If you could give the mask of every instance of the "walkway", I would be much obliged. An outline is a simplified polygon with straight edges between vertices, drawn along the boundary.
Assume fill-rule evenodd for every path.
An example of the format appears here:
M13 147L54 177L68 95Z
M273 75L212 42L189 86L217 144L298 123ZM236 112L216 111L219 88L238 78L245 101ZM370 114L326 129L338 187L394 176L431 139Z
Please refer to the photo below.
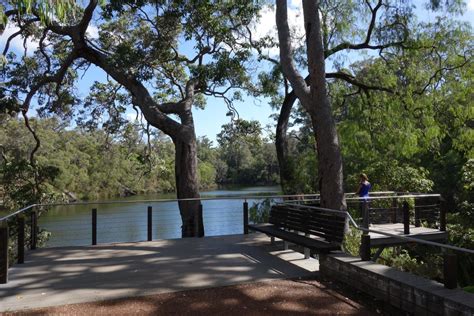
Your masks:
M0 311L7 311L113 299L229 285L278 279L308 276L318 269L318 261L313 259L305 260L302 254L270 245L268 237L259 234L199 238L195 239L180 239L149 242L128 243L81 247L39 249L27 253L25 264L13 266L9 271L9 283L0 286Z

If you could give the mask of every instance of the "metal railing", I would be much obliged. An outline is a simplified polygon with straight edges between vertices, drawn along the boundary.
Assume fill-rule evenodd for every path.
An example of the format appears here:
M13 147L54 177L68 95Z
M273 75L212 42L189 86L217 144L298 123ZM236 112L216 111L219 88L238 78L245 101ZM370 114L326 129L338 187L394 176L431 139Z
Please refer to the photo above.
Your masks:
M474 250L441 243L409 236L410 232L409 226L410 220L410 215L407 202L402 203L403 213L404 235L395 234L384 231L369 228L368 204L366 200L370 200L383 199L383 197L372 197L370 198L354 198L351 200L363 202L362 206L364 211L363 224L360 226L348 211L344 211L347 215L350 223L356 229L362 232L360 248L359 249L361 260L366 261L375 261L371 256L371 238L369 233L377 234L392 238L398 239L405 242L425 245L434 247L438 247L442 249L444 258L443 263L444 286L449 289L457 288L457 253L462 253L474 255ZM444 201L439 194L405 194L394 197L400 199L413 199L423 197L435 197L440 198L441 205ZM442 206L440 214L440 231L446 231L446 210ZM293 202L284 204L297 205L307 202L314 202L314 200L303 200L296 203ZM306 208L312 208L316 210L322 209L319 207L305 205ZM416 219L417 214L415 208L415 227L419 226ZM390 199L394 198L392 195L384 199ZM330 210L326 209L327 211L342 212L335 210Z
M71 206L92 205L97 206L91 210L91 220L89 228L90 236L90 244L97 245L98 219L98 206L114 204L145 204L186 201L199 201L242 200L242 210L241 227L239 233L248 234L249 214L249 208L248 201L255 200L272 199L291 200L291 203L306 203L319 202L319 194L303 194L301 195L250 195L238 196L234 195L228 196L208 197L185 199L134 200L124 201L84 202L66 203L38 204L31 205L0 218L0 283L6 283L8 278L8 239L9 235L7 221L15 220L16 216L18 230L17 235L17 262L21 264L25 259L25 229L29 228L30 236L29 245L31 250L37 249L38 240L38 208L58 206ZM346 202L369 202L364 204L366 210L372 201L404 200L404 226L408 226L408 233L405 228L404 234L409 234L410 213L406 211L406 200L420 198L440 198L440 194L409 194L388 191L384 192L372 192L370 198L351 197L354 193L346 193ZM355 228L363 232L363 237L371 232L411 242L439 247L448 250L473 254L474 250L467 249L406 236L397 235L369 228L369 211L363 221L364 225L358 225L349 212L344 211ZM153 210L151 206L147 206L146 210L143 214L146 224L143 229L146 233L146 240L151 241L155 232L156 220L153 216ZM370 236L362 238L361 247L361 253L364 259L370 260ZM440 230L446 229L446 213L444 209L444 213L440 214ZM24 215L28 215L30 219L28 227ZM203 207L201 202L200 210L202 213ZM238 220L238 217L233 217L233 220ZM336 210L329 211L342 212Z
M131 220L138 220L141 224L137 226L141 236L145 233L145 238L122 240L127 241L151 240L158 235L159 226L173 226L173 232L181 231L180 227L182 223L178 209L178 201L199 201L201 215L203 211L203 203L209 203L213 205L204 210L209 212L208 223L215 226L228 226L231 220L236 226L231 229L232 233L248 234L249 208L248 201L256 201L266 199L281 200L286 199L317 198L319 194L287 195L263 194L259 195L251 194L249 195L237 195L180 199L153 199L120 201L83 201L71 203L59 203L37 204L30 205L0 218L0 284L8 282L8 263L12 261L9 257L9 238L11 238L9 230L9 222L14 229L16 261L19 265L25 262L25 249L35 250L38 246L38 214L41 209L64 206L68 207L91 206L87 219L82 216L81 221L74 220L70 223L65 220L56 222L57 225L68 226L64 229L70 230L66 235L71 235L71 231L78 228L73 225L81 226L77 231L82 235L81 240L88 238L88 245L96 245L101 242L117 242L117 235L128 226L132 226ZM138 205L133 207L137 211L132 214L118 210L120 205ZM105 237L101 229L105 223L114 229L109 239ZM224 209L214 202L223 200L232 201L232 209ZM163 208L167 208L165 213L162 208L156 212L151 205L155 205L155 203L162 204ZM105 218L105 206L114 208L109 217ZM220 211L227 212L228 221L222 221ZM67 236L60 246L71 246ZM140 211L140 204L146 205L146 210ZM163 238L175 238L179 236L173 234ZM238 213L235 208L238 203L240 205ZM173 203L172 207L166 203ZM242 201L241 205L238 201Z

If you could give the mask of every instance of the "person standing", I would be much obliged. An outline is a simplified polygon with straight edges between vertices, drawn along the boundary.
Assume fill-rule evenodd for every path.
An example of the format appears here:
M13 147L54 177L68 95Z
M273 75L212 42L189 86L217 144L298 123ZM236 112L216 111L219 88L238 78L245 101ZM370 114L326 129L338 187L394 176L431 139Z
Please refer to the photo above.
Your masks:
M368 198L369 196L369 192L371 188L371 185L366 174L365 173L361 173L360 175L360 179L359 186L356 192L356 194L360 197Z
M369 192L371 188L371 185L366 174L365 173L361 173L360 175L360 179L359 186L356 192L357 195L361 198L359 203L360 205L360 215L363 220L364 225L368 229L369 222L368 224L368 219L365 218L369 216L368 215L363 213L368 212L368 204Z

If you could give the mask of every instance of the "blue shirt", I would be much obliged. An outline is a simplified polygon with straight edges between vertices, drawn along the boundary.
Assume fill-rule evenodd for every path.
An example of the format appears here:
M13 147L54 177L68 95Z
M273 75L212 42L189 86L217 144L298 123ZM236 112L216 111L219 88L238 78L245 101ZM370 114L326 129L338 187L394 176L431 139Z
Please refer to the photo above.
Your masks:
M369 195L369 190L371 189L371 185L368 181L367 183L361 183L361 188L359 193L359 197L368 197Z

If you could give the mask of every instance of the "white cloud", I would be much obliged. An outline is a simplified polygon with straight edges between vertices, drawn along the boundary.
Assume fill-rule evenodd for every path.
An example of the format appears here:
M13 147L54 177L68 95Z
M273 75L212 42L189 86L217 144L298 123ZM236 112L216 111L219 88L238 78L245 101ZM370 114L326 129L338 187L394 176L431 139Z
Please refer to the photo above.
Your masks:
M126 120L128 120L128 121L133 123L134 122L138 122L139 119L140 121L140 116L138 116L138 121L137 118L137 113L135 112L127 112L125 115Z
M16 33L19 29L15 24L9 23L6 27L4 31L0 36L0 53L3 52L8 39L12 34ZM17 54L23 55L24 51L24 39L22 36L18 35L10 42L9 47L9 52L13 51ZM39 41L35 40L30 37L26 41L26 47L28 55L32 55L39 45ZM87 36L91 39L97 39L99 36L98 27L92 24L87 27ZM49 42L45 41L45 45Z
M97 26L93 24L89 24L87 29L86 32L87 37L91 39L98 39L99 37L99 30Z
M260 20L253 26L253 36L256 41L266 36L270 36L276 42L278 42L278 37L275 19L275 6L265 6L260 13L261 15ZM304 29L302 7L301 1L297 0L292 0L290 5L288 8L288 23L291 31L294 44L296 46L301 45L305 35ZM280 53L278 48L272 48L267 53L271 56L276 56Z
M13 34L20 30L18 27L14 25L9 23L6 27L3 33L0 37L0 44L1 51L2 53L7 43L8 38ZM24 38L18 35L10 42L9 51L13 51L18 54L24 54ZM31 54L39 47L39 42L30 38L28 38L25 43L26 48L27 50L27 54Z
M467 9L470 11L474 11L474 0L468 0L467 3Z

